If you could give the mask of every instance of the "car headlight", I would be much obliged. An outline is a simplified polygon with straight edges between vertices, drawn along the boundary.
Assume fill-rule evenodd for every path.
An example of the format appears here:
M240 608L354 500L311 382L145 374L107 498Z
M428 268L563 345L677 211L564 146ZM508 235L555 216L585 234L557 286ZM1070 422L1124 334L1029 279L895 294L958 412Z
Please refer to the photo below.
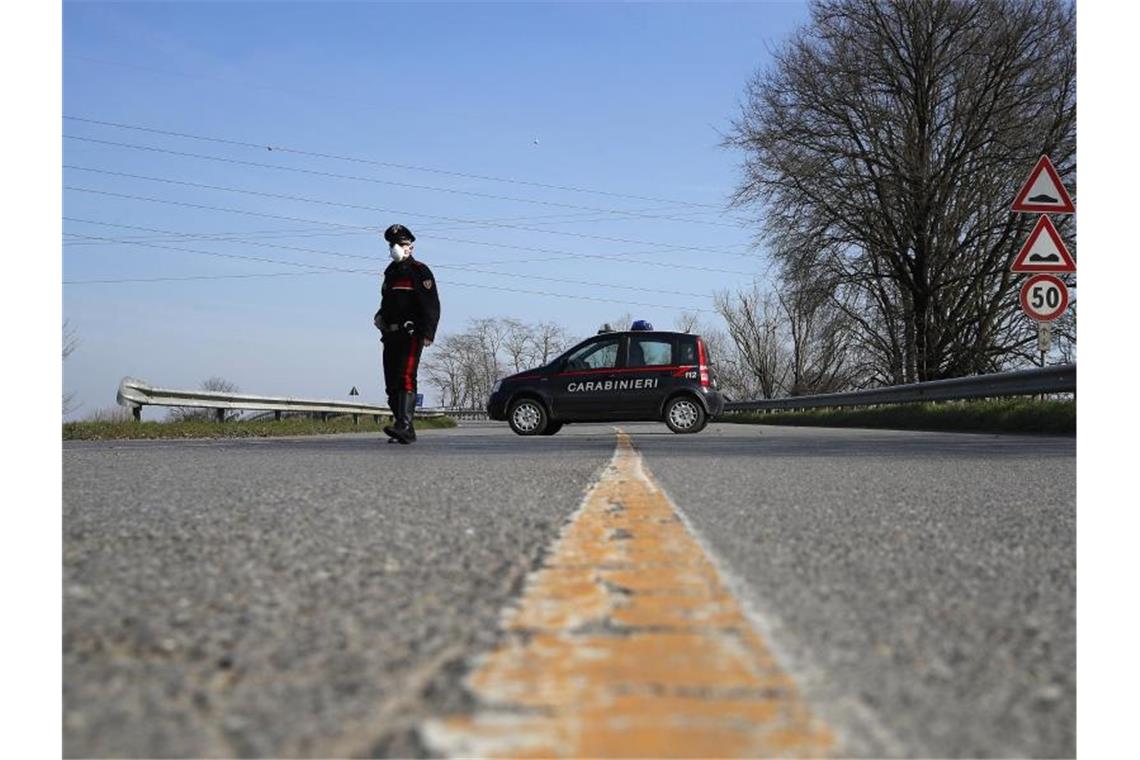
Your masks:
M500 379L495 381L490 392L495 393L500 390L502 384L502 380Z

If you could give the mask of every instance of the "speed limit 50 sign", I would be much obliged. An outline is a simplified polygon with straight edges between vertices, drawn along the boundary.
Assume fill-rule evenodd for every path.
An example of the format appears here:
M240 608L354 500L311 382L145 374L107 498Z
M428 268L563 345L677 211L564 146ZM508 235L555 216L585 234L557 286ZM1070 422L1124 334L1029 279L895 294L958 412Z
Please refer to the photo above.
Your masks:
M1068 309L1069 299L1067 287L1058 277L1048 274L1038 274L1029 278L1023 285L1020 292L1020 301L1022 309L1030 318L1039 322L1049 322L1058 318Z

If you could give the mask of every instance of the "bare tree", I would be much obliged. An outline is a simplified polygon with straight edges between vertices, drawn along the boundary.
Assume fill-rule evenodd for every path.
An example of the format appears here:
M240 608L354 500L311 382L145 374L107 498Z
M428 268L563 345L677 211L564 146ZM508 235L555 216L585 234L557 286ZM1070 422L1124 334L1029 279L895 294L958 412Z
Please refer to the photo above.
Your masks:
M782 342L779 316L775 298L769 293L762 293L754 284L751 289L738 291L733 297L724 291L715 295L715 307L728 326L728 332L737 349L741 365L752 376L762 398L773 398L784 386L787 374L787 364Z
M62 358L65 360L76 350L79 344L79 340L77 328L71 324L69 319L65 319L63 325L63 335Z
M695 312L683 312L675 321L674 326L676 330L699 335L704 343L711 364L715 370L719 390L732 400L741 400L754 398L761 394L759 385L741 358L741 354L734 342L725 331L700 318Z
M530 366L534 352L533 342L534 338L533 331L518 319L509 318L502 320L506 333L503 344L511 371L517 373Z
M62 359L66 361L73 352L78 348L79 340L77 328L71 324L69 319L65 319L63 325ZM78 410L80 405L76 403L76 392L63 392L62 401L62 415L67 415Z
M571 346L573 340L565 328L552 322L544 322L537 325L533 330L533 338L532 343L534 351L533 358L535 365L544 365Z
M511 329L506 320L485 318L473 320L470 333L475 339L473 347L475 373L471 379L471 389L479 406L483 404L489 396L494 382L504 374L504 366L499 355L504 346Z
M1008 211L1022 179L1041 154L1049 154L1069 187L1075 183L1075 7L1058 0L823 0L812 5L812 22L777 54L774 67L750 80L743 110L725 143L744 152L744 180L733 198L738 206L753 206L764 219L762 231L784 276L801 280L824 279L835 283L838 307L846 311L879 379L907 382L990 371L1021 363L1035 339L1034 326L1017 311L1017 282L1008 269L1034 219ZM1061 231L1072 244L1072 224L1064 219Z
M441 402L444 406L455 407L462 405L464 379L463 354L460 337L448 335L436 340L430 353L423 361L421 366L430 384L439 389Z
M192 420L211 420L216 419L216 412L211 408L175 407L167 410L167 421L174 422ZM235 384L219 376L211 376L200 384L200 390L224 393L239 393L239 388ZM224 421L234 421L241 418L241 410L227 410L224 415Z
M681 332L690 333L699 333L701 325L701 321L699 315L695 312L684 311L674 321L674 329Z
M1053 324L1054 336L1054 352L1062 363L1076 363L1076 311L1074 298L1068 311Z
M786 317L790 355L789 368L791 379L788 391L791 396L835 392L849 388L858 376L854 358L857 352L851 345L854 333L852 323L845 311L838 306L834 287L829 283L813 280L805 282L782 282L777 297Z
M615 319L609 320L597 326L600 330L604 324L615 330L629 330L634 319L630 312L626 311Z
M545 364L566 349L572 342L565 328L551 322L530 326L515 318L484 318L469 321L463 333L440 336L429 355L425 354L422 369L428 381L439 390L441 401L445 406L468 407L482 407L486 402L494 382L504 375Z

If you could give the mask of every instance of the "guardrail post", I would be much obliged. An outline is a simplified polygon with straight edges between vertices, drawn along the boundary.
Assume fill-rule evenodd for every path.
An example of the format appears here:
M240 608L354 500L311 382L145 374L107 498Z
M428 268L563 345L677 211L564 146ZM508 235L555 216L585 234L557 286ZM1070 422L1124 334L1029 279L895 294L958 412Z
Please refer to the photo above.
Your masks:
M357 413L352 414L353 419L353 423L354 425L358 425L359 421L359 416L361 416Z

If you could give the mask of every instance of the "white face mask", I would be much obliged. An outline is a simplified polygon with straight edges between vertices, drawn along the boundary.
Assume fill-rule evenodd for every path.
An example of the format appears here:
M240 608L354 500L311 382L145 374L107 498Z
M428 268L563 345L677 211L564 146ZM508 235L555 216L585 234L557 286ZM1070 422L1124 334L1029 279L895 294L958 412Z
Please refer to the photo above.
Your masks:
M392 243L390 246L390 255L393 261L400 262L407 258L408 254L406 247Z

